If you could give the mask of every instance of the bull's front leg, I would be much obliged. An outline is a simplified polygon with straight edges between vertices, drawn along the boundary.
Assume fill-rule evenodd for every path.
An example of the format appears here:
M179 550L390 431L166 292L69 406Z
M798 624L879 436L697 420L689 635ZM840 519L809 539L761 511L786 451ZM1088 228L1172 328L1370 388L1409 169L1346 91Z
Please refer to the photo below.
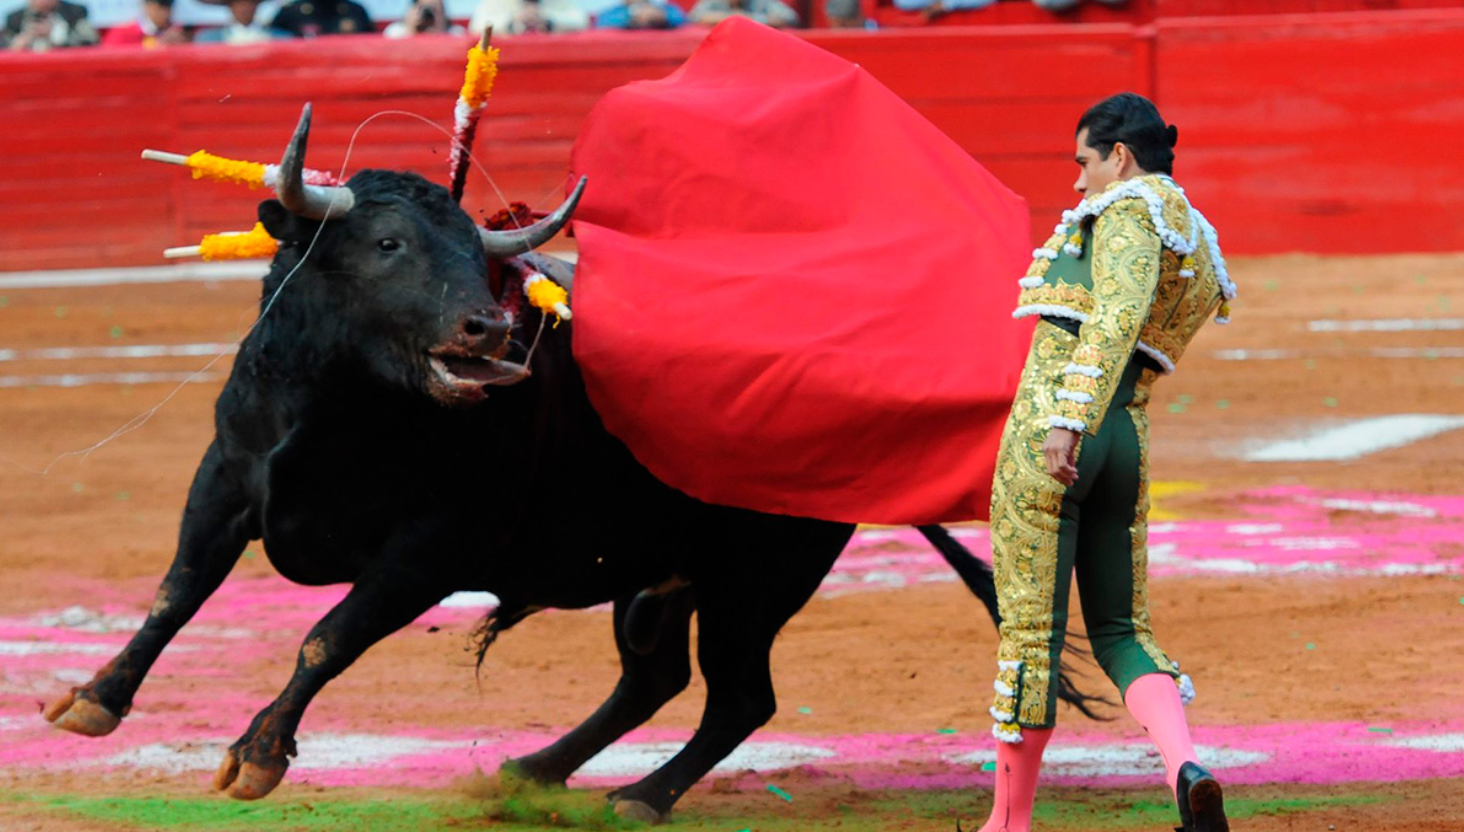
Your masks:
M45 710L45 718L61 729L88 736L103 736L115 729L131 707L133 698L147 673L166 646L224 580L254 533L247 499L234 474L225 468L217 442L209 447L195 475L182 520L178 551L143 625L118 656L103 667L88 684L76 687Z
M269 794L284 777L291 757L295 756L295 733L306 707L323 686L357 660L370 646L413 621L448 594L440 580L418 573L426 568L419 565L415 570L408 566L370 573L358 581L346 597L311 629L298 654L296 670L283 692L257 715L244 735L229 748L214 778L214 787L238 799L254 800Z

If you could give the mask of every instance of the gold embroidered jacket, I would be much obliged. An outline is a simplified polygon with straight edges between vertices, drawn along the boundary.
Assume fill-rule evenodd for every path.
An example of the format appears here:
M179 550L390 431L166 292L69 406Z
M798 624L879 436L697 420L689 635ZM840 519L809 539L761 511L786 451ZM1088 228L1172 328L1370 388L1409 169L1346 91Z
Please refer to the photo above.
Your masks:
M1150 175L1116 182L1067 211L1048 243L1034 251L1034 262L1020 282L1022 290L1015 318L1037 315L1080 321L1079 338L1056 395L1057 412L1049 414L1048 425L1094 434L1100 426L1122 372L1137 350L1150 357L1169 374L1198 330L1218 308L1217 322L1228 323L1228 301L1236 295L1211 225L1189 203L1182 189L1167 175Z

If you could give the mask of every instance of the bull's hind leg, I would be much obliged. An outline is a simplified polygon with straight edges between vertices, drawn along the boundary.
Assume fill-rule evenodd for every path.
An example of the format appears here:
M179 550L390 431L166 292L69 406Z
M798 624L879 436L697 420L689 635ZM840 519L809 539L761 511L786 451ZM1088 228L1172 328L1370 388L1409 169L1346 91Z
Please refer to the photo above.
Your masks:
M254 534L247 501L239 485L224 467L217 443L209 447L195 476L183 516L177 553L145 622L121 653L105 666L86 684L76 688L46 709L44 716L58 728L89 736L102 736L114 730L130 709L136 691L163 649L220 585Z
M626 631L626 621L632 598L616 600L614 611L615 634L622 665L622 676L611 695L585 722L551 745L535 753L505 762L503 773L526 777L540 784L563 784L571 774L612 743L649 719L665 704L684 690L690 681L689 624L695 604L692 587L684 587L654 600L666 606L659 618L660 627L654 648L642 655L630 647Z
M311 629L299 652L295 672L283 692L255 718L243 736L229 748L214 780L214 787L237 799L257 799L270 793L283 778L295 749L295 732L306 707L324 685L347 668L373 644L410 623L449 593L441 582L404 568L387 572L375 572L359 580L345 598Z
M768 663L773 640L786 622L809 600L852 534L852 525L739 513L745 520L716 551L700 560L705 570L690 577L697 591L698 661L707 685L707 700L701 723L691 740L675 757L645 779L612 793L618 815L652 822L666 819L675 801L776 713L776 702Z

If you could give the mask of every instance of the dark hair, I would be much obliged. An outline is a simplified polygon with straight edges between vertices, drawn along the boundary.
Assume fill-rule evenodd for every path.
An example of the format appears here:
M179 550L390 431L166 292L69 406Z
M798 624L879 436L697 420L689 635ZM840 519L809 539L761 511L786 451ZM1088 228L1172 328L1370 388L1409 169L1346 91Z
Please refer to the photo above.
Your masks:
M1107 98L1088 109L1079 120L1075 133L1088 129L1087 144L1099 153L1101 158L1107 159L1115 144L1122 142L1132 153L1138 165L1147 172L1172 174L1174 155L1173 148L1177 142L1178 130L1172 125L1166 125L1154 104L1142 96L1127 91Z

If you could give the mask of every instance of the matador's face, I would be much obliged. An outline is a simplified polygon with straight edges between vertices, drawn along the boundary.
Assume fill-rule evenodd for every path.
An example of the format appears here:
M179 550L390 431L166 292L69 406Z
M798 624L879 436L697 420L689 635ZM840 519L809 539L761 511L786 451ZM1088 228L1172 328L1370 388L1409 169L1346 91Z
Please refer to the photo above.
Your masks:
M1075 160L1081 170L1073 187L1081 195L1100 192L1113 182L1132 176L1131 169L1136 169L1131 152L1123 143L1115 144L1105 160L1096 148L1088 145L1089 130L1085 127L1076 136Z

